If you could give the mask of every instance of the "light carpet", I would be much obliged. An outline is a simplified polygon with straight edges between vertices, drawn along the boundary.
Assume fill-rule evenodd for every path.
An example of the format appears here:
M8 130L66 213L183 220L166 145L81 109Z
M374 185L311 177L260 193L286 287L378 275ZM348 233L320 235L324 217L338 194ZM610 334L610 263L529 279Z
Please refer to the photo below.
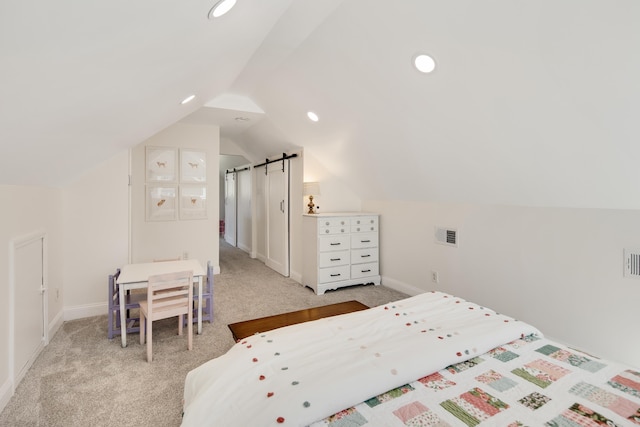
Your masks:
M321 296L268 268L261 262L251 258L244 252L220 241L220 274L214 277L214 323L203 323L203 334L194 336L193 350L188 352L186 336L177 336L177 322L173 318L154 323L153 362L147 364L145 346L139 344L139 334L128 334L128 346L122 349L119 336L111 340L107 340L107 315L65 322L33 364L0 416L0 426L180 426L181 419L183 387L186 374L195 367L226 352L234 344L228 324L261 317L351 300L355 300L372 307L407 297L407 295L382 286L355 286L328 292Z

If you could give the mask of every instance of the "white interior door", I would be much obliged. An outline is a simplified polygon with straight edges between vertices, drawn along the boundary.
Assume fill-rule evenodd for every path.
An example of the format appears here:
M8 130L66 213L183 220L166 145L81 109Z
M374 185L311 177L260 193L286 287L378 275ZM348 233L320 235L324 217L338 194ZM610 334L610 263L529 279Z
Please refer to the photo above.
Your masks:
M225 174L225 229L224 238L226 242L233 246L237 246L237 193L236 172L234 172Z
M252 190L251 181L252 177L250 168L236 173L237 191L237 234L236 232L237 247L247 252L251 252L252 240L252 205L251 201L252 195Z
M286 277L290 275L289 268L289 160L285 160L267 164L266 191L266 210L267 216L266 239L266 247L267 251L265 264L269 267Z
M14 337L14 380L15 386L19 383L45 344L44 293L44 239L40 237L16 244L14 248Z

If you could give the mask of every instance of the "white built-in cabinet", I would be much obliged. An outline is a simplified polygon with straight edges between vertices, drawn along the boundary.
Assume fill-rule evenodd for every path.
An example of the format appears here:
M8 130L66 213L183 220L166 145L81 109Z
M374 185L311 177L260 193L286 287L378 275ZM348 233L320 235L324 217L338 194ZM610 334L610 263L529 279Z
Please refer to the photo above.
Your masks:
M324 213L320 214L306 214L303 218L303 267L302 284L313 289L319 295L326 291L359 284L371 284L380 285L378 244L379 238L379 215L371 213Z

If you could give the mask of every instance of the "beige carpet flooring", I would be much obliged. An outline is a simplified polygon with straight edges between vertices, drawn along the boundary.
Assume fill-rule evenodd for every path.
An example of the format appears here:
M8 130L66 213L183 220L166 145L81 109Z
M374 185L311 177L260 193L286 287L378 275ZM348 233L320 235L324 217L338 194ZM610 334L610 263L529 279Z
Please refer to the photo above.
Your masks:
M221 241L220 256L221 274L214 277L214 323L203 323L203 335L194 335L193 351L187 351L186 336L177 336L177 321L170 319L154 323L153 363L146 363L145 347L139 344L139 334L129 334L127 348L121 348L119 337L107 340L107 315L65 322L35 362L0 415L0 426L58 426L62 427L83 426L179 426L181 422L182 398L185 375L193 368L224 353L234 344L228 324L260 317L351 300L357 300L371 307L406 297L406 295L382 286L356 286L328 292L320 296L271 270L259 261L251 259L245 252L232 247Z

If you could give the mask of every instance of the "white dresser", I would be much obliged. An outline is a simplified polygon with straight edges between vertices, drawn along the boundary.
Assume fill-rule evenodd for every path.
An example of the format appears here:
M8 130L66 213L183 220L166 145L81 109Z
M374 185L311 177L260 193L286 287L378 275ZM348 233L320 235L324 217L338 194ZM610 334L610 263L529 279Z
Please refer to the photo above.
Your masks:
M356 213L341 213L305 214L303 220L303 263L302 284L311 288L319 295L326 291L357 284L371 284L380 285L378 240L379 236L378 228L379 215L371 213Z

